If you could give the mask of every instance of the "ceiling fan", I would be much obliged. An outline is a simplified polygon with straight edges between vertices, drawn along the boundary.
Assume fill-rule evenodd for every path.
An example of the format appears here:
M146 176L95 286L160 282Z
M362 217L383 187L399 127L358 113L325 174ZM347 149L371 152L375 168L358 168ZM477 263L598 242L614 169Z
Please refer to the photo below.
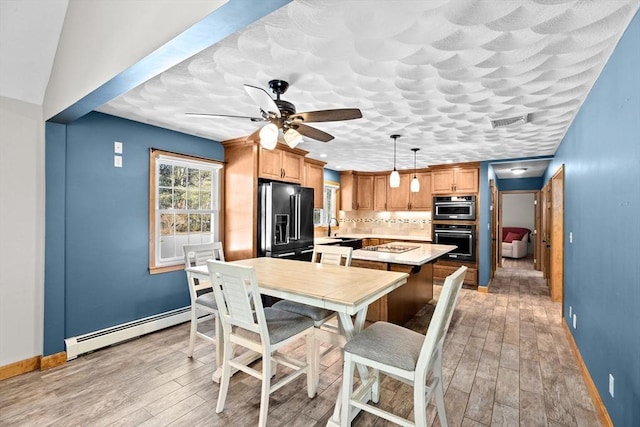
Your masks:
M244 88L247 93L260 108L262 117L257 117L203 113L186 113L186 115L194 117L227 117L248 119L254 122L270 122L264 126L258 129L246 138L250 140L255 140L259 138L261 145L269 150L275 148L280 128L283 133L285 142L292 148L302 141L302 136L324 142L334 139L332 135L313 127L307 125L304 123L339 121L357 119L362 117L361 111L356 108L321 110L297 113L295 105L279 97L285 93L289 86L288 82L281 80L271 80L268 85L276 96L275 101L264 89L245 84Z

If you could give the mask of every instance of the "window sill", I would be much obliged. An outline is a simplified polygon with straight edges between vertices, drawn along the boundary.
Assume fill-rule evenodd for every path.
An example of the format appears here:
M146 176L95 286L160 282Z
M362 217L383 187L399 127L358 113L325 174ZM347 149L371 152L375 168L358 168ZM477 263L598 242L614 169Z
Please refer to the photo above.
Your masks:
M184 264L179 264L177 265L166 266L154 267L149 267L149 274L153 275L163 273L181 270L185 269L184 268Z

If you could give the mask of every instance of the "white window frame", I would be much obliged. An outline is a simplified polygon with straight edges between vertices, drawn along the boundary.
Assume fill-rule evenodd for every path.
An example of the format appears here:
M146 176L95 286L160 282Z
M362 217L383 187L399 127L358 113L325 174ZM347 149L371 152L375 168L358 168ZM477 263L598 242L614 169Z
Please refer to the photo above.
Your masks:
M184 244L195 244L206 243L220 240L221 181L222 171L222 163L215 161L191 156L152 149L150 155L150 190L149 217L150 231L149 270L151 274L177 270L184 268L184 260L181 248ZM196 208L192 206L163 208L160 207L160 192L163 187L166 191L169 187L174 194L176 190L175 185L160 187L160 165L170 165L174 167L183 167L211 172L211 182L210 207L206 209ZM209 220L211 225L209 232L178 233L174 228L172 236L163 235L161 231L162 223L161 219L163 215L188 215L192 214L210 216ZM162 257L162 252L167 250L172 251L173 255ZM186 200L188 200L189 187L185 187ZM192 226L188 220L186 227ZM172 247L167 249L167 245Z
M323 207L321 219L321 226L327 226L332 218L337 218L338 214L338 202L337 198L339 193L340 188L339 184L325 183L323 189L324 193L323 202ZM327 192L330 191L330 197L327 197ZM333 206L333 208L330 212L329 206Z

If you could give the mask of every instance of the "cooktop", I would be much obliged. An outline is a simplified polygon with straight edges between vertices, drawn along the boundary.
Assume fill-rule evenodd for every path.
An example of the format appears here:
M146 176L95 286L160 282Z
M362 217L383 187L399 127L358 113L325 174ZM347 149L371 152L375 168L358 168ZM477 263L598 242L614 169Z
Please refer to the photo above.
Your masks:
M375 246L371 246L361 248L365 250L381 252L396 253L401 253L409 251L417 248L420 246L404 245L379 245Z

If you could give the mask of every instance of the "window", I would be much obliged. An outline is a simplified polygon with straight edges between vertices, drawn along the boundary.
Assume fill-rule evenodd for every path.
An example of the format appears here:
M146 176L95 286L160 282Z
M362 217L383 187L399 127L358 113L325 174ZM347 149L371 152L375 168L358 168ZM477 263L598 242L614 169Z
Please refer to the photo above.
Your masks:
M157 150L151 150L150 165L150 268L151 274L183 268L184 262L182 247L186 244L200 244L219 240L220 204L220 173L222 166L219 162Z
M337 192L340 186L333 184L324 184L324 202L321 217L321 224L325 226L329 224L329 221L333 218L337 218Z

